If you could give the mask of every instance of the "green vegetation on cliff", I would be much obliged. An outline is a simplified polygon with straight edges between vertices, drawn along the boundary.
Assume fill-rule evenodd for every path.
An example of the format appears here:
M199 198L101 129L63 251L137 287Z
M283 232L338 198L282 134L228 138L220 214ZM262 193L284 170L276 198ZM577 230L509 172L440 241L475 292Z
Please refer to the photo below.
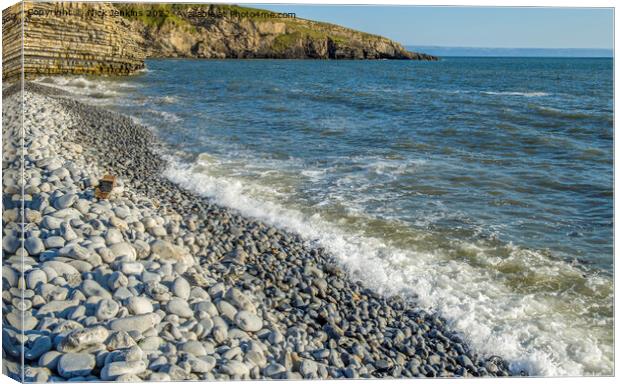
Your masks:
M180 5L174 4L138 4L140 3L130 4L125 3L121 4L113 4L120 11L122 16L130 20L139 22L146 26L151 27L158 28L167 23L171 24L177 27L186 27L190 29L193 27L188 21L181 17L177 16L176 8Z
M149 56L160 57L248 58L303 58L346 59L418 59L435 60L432 56L408 52L401 45L383 37L358 31L327 23L296 18L294 14L281 14L265 10L234 5L208 4L114 4L124 17L133 23L143 36L145 49Z

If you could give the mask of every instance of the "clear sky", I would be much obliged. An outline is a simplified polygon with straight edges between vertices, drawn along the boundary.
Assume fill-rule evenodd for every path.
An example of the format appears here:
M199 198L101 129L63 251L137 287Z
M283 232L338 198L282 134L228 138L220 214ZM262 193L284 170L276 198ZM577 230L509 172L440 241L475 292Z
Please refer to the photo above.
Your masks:
M471 47L542 48L613 48L613 9L574 8L448 7L409 6L367 6L259 5L255 7L281 12L295 12L297 17L334 23L360 30L389 37L405 45L423 45Z

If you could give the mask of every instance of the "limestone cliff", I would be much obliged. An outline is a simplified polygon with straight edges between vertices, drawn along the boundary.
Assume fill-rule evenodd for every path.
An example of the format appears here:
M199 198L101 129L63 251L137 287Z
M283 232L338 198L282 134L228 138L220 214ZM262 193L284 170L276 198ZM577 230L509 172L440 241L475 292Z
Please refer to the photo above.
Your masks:
M2 56L3 70L3 78L14 78L20 76L21 72L22 54L22 21L20 16L22 4L16 4L3 10L3 22L2 27L3 33L2 37L3 58Z
M145 54L143 48L137 44L141 37L131 28L130 22L121 17L101 17L105 13L110 13L115 9L108 3L73 3L69 2L47 3L24 2L3 10L3 51L3 78L18 76L21 64L27 78L36 75L63 74L130 74L144 67ZM23 65L21 61L22 46L22 28L23 30Z
M143 45L149 57L236 58L326 59L411 59L434 60L436 57L406 51L401 45L386 38L361 32L331 24L296 18L291 14L280 14L264 10L227 5L140 4L116 4L117 8L123 11L143 37Z
M292 14L278 14L267 11L229 5L183 4L140 4L53 2L23 2L3 10L3 78L18 77L23 69L26 77L56 74L92 74L127 75L144 68L144 59L149 57L228 58L334 59L402 59L437 60L433 56L409 52L399 44L386 38L357 31L331 24L295 18Z

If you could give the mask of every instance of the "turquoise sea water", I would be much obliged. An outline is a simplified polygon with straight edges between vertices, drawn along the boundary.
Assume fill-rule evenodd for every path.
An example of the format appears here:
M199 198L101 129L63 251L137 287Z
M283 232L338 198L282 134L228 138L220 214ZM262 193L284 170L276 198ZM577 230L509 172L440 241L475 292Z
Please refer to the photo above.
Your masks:
M55 78L41 80L85 96L87 100L127 114L152 127L171 147L174 161L166 174L174 181L249 215L303 234L305 238L332 251L357 278L386 293L401 292L415 299L419 304L441 312L481 353L502 355L511 360L515 370L524 368L537 375L611 374L613 362L613 61L609 59L495 58L445 58L439 62L375 61L246 61L150 60L145 73L132 78L114 79Z

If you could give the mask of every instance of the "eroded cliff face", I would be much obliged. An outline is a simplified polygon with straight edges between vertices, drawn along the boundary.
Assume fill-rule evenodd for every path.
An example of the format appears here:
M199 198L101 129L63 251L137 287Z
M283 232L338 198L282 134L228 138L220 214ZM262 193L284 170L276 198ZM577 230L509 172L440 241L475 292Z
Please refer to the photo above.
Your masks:
M102 17L102 13L111 13L114 8L108 3L39 3L25 2L3 10L3 19L10 22L3 26L3 79L19 76L21 64L26 76L61 74L130 74L144 67L145 52L142 47L138 44L140 37L131 27L130 22L121 17ZM21 41L23 27L23 65L20 57L22 52Z
M8 8L4 9L2 14L3 18L2 31L3 29L2 41L3 55L2 59L3 67L3 78L15 78L20 76L21 72L22 50L22 20L20 16L22 5L18 3Z
M59 74L84 74L127 75L144 68L144 59L149 57L226 58L334 59L402 59L437 60L432 56L409 52L399 44L383 37L369 34L334 25L295 18L290 15L279 15L268 11L225 5L83 3L58 2L42 3L24 2L3 10L3 79L19 77L22 66L26 77ZM22 29L23 33L23 64L22 59Z
M400 44L383 37L369 34L330 24L283 16L267 11L224 5L169 5L165 6L149 5L137 8L136 5L127 5L125 10L148 12L150 10L160 17L148 19L137 17L132 18L133 27L142 34L145 51L149 57L235 58L325 59L403 59L436 60L433 56L406 51Z

